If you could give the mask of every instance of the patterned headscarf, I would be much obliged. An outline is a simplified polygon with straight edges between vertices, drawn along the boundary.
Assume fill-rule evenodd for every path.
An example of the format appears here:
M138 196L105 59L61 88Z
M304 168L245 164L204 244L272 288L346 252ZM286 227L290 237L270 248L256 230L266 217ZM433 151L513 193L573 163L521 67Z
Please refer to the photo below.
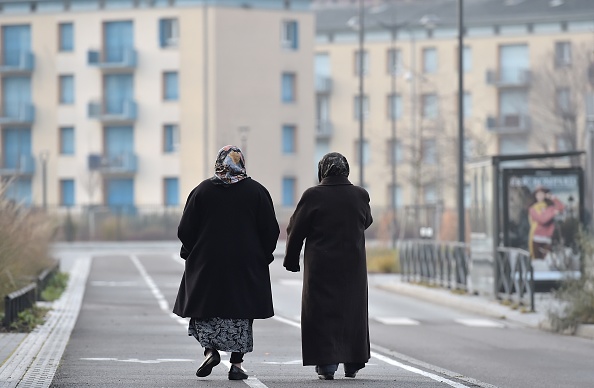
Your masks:
M346 158L341 154L336 152L326 154L319 162L318 165L318 178L320 182L325 178L329 176L343 176L348 177L350 171L348 162Z
M211 179L212 183L226 185L236 183L248 177L246 173L245 164L245 160L241 150L237 147L232 145L227 145L220 149L215 164L215 174Z

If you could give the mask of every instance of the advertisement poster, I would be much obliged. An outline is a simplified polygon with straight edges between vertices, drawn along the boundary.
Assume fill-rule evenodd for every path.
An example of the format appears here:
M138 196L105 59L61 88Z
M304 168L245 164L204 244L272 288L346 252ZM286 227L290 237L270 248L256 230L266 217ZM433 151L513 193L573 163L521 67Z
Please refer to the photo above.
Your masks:
M547 168L529 169L503 169L503 217L504 245L523 249L530 252L536 277L537 272L549 272L580 271L580 256L576 240L583 209L583 176L581 168L565 168L561 169Z

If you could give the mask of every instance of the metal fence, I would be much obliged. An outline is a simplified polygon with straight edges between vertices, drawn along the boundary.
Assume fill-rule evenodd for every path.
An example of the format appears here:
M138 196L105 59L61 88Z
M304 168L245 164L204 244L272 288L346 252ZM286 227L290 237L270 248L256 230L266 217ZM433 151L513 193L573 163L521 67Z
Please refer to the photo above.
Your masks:
M28 309L32 308L36 301L40 301L43 300L42 295L43 290L45 290L53 278L59 271L59 263L56 263L55 265L44 270L37 278L35 283L31 283L24 287L5 296L4 301L5 306L4 317L2 324L6 327L9 327L11 323L17 320L19 313Z
M446 242L430 240L400 240L397 247L403 279L409 282L424 282L452 289L461 289L472 293L472 286L470 276L472 262L469 248L466 244L455 242Z
M495 280L496 284L495 288L498 299L504 299L522 305L529 305L532 312L535 311L534 296L534 270L531 261L529 252L516 248L511 248L501 247L497 249L497 256L495 259Z
M5 304L5 310L3 324L5 327L9 327L11 323L17 320L19 313L32 307L36 301L37 289L37 283L30 283L30 284L5 296L4 300Z

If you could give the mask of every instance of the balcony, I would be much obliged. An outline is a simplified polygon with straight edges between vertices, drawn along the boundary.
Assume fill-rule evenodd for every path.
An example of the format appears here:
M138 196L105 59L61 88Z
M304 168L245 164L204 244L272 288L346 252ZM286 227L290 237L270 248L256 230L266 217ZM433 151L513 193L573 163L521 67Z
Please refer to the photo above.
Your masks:
M28 103L14 103L6 102L0 111L0 125L8 125L31 124L35 121L35 108L32 104Z
M124 153L117 155L90 154L88 157L88 169L94 171L98 171L105 175L134 175L137 171L137 156L132 153Z
M88 103L88 117L105 123L114 122L132 122L136 120L137 116L137 106L135 102L128 99L120 104L114 104L110 102L104 103L95 101Z
M317 94L330 94L332 90L332 80L330 77L326 76L316 76L315 79L315 89Z
M34 174L35 170L35 158L31 155L26 155L22 154L12 160L0 160L0 176L4 177L15 176L30 176Z
M529 116L524 114L516 114L514 115L503 115L499 117L492 117L494 116L487 117L486 126L489 131L499 134L521 134L529 132L531 129L531 120Z
M319 139L328 139L332 137L333 133L333 126L331 122L329 120L325 119L326 120L318 120L316 124L316 138Z
M527 69L500 69L498 70L487 70L486 76L486 80L488 84L501 88L510 87L529 87L531 82L531 72Z
M115 49L113 50L88 50L88 64L91 66L95 66L104 70L130 70L136 68L137 64L137 54L135 49Z
M16 51L6 51L1 54L0 59L0 74L19 73L19 74L26 73L30 73L34 70L35 60L34 54L30 51L23 51L20 50Z

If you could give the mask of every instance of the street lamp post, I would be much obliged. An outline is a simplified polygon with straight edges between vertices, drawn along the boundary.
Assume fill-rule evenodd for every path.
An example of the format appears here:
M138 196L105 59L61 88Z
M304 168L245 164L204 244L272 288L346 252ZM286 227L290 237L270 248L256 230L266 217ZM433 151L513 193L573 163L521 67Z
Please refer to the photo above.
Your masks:
M465 217L464 194L465 179L464 174L464 98L464 71L463 67L464 35L463 6L463 0L458 0L458 186L457 199L458 221L458 241L464 243L465 241Z
M44 150L40 152L40 158L42 169L42 207L45 212L47 209L47 163L49 156L49 151L45 150Z
M361 187L364 187L364 154L363 156L364 148L364 68L363 70L364 62L364 7L363 0L359 0L359 29L358 33L359 41L359 96L359 183Z

